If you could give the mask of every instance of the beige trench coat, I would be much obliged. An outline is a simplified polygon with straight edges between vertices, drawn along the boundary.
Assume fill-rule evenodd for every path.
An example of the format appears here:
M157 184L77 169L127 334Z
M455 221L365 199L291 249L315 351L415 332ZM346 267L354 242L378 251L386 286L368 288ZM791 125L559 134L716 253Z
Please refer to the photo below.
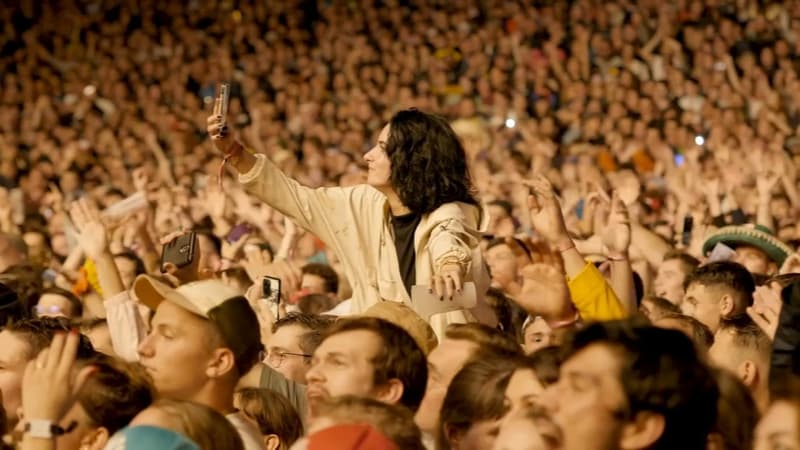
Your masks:
M249 172L239 176L239 180L248 191L324 241L336 253L353 288L352 308L355 315L380 301L401 301L413 305L403 284L394 243L390 212L387 197L373 187L365 185L343 188L308 188L288 177L264 155L256 155L258 161ZM466 281L475 282L480 304L489 285L489 277L479 249L481 230L485 228L487 216L481 208L463 203L447 203L423 217L415 232L416 284L429 285L432 276L444 261L454 259L461 262ZM433 316L430 322L440 340L447 324L474 321L474 315L462 310Z

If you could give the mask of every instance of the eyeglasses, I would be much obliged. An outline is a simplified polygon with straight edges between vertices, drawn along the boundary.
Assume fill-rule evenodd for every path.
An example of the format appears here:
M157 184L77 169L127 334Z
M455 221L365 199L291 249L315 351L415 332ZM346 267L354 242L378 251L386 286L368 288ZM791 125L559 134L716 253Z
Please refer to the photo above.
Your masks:
M294 356L306 358L311 358L312 355L297 353L277 351L269 352L267 356L267 363L273 368L279 368L287 356Z
M36 314L40 316L47 314L64 314L64 311L60 306L52 305L48 307L41 305L36 305L35 310Z

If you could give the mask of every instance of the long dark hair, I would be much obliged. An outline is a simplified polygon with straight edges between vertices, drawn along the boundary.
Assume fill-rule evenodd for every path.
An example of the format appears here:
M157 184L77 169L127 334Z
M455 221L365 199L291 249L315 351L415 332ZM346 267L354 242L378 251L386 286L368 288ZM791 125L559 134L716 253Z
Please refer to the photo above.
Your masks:
M386 151L392 166L391 181L401 201L413 212L419 214L428 214L443 204L450 202L460 202L478 205L468 170L464 148L452 128L444 118L413 109L397 112L391 119Z

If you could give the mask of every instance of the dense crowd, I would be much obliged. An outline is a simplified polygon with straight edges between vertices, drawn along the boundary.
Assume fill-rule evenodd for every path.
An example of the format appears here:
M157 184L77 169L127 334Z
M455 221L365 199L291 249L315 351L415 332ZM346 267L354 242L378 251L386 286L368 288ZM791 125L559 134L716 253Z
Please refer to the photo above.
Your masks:
M800 139L800 1L775 3L752 0L396 1L30 1L0 7L0 400L0 448L39 449L455 450L800 449L800 226ZM229 83L230 101L225 105L222 83Z

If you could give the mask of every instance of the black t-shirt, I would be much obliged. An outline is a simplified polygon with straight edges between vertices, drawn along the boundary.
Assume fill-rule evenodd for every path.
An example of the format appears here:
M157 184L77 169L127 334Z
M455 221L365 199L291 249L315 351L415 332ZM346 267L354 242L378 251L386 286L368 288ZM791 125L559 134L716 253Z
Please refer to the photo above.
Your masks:
M415 283L415 264L414 233L421 220L421 215L413 213L401 216L393 216L392 222L394 233L394 242L398 259L400 271L404 286L409 294L411 293L411 288Z

